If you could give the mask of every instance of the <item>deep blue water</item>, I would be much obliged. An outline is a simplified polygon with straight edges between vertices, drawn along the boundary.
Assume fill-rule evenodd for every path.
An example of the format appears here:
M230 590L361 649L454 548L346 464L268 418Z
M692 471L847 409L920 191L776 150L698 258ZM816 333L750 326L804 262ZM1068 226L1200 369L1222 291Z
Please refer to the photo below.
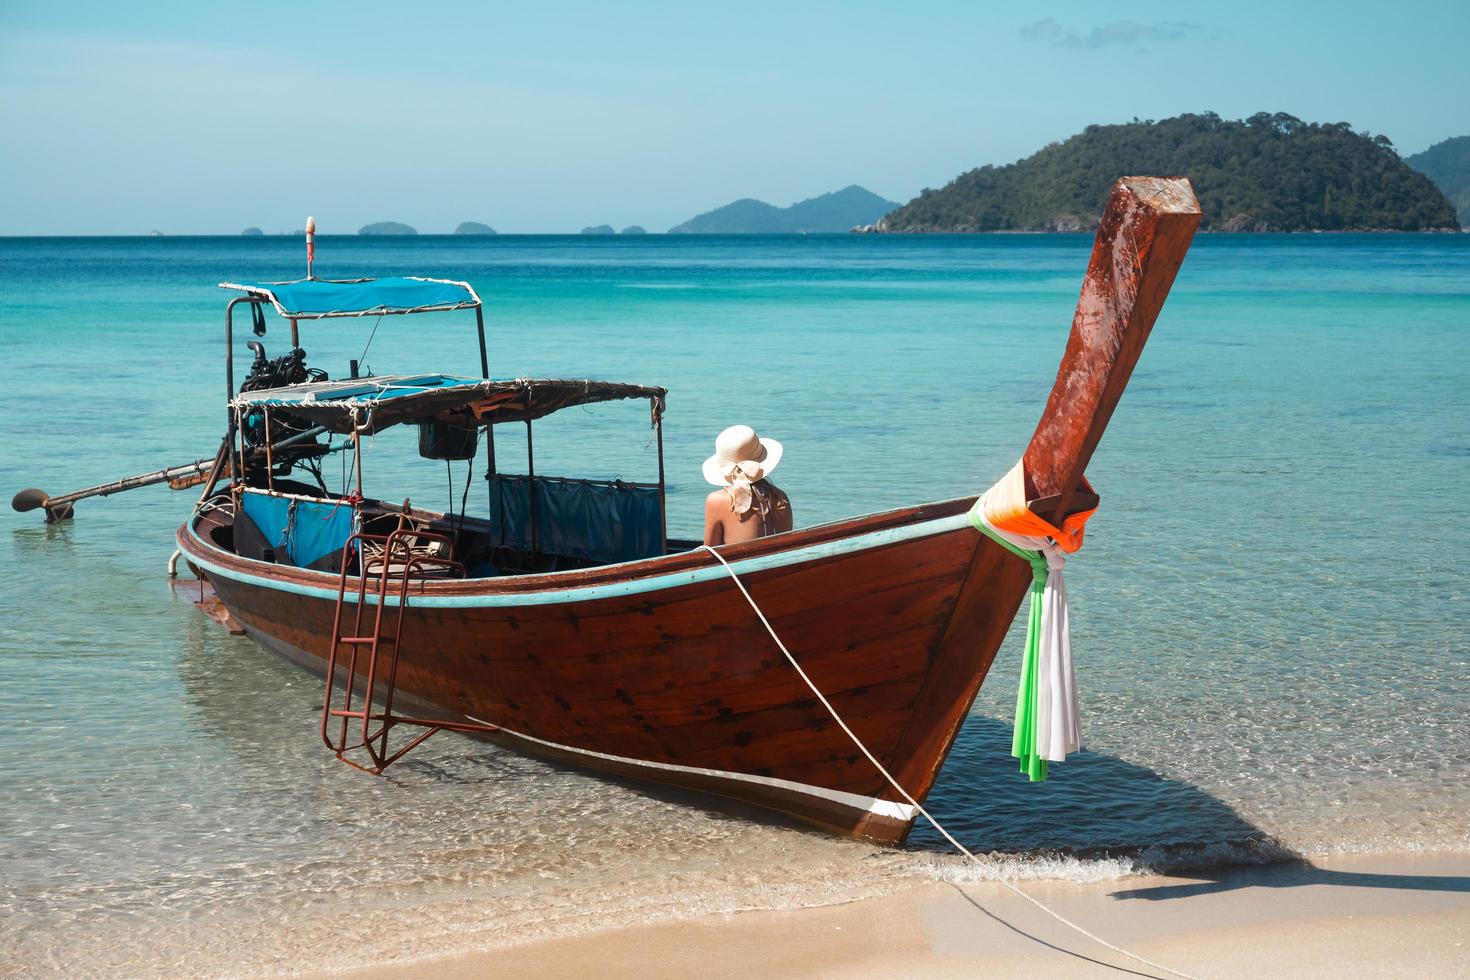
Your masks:
M1008 640L932 797L932 809L971 847L1010 853L997 868L1084 876L1273 852L1252 842L1271 837L1296 852L1470 847L1470 602L1470 235L1210 236L1197 240L1089 474L1105 501L1068 573L1087 747L1043 785L1026 784L1007 755L1020 638ZM317 683L203 620L164 580L172 534L193 498L153 488L80 505L75 523L45 528L36 514L0 516L6 585L0 592L0 867L0 964L39 973L200 971L206 948L250 967L386 956L698 911L834 900L924 875L957 873L932 833L917 830L910 851L887 853L545 765L447 735L379 781L333 763L315 739ZM697 469L718 429L743 420L787 444L780 477L802 524L985 490L1022 452L1055 374L1091 241L1086 236L606 238L322 238L318 275L413 274L469 279L486 299L493 374L602 377L666 386L672 534L697 534L703 491ZM0 239L0 489L67 489L211 454L223 425L223 279L300 276L296 239ZM655 471L644 406L602 406L537 423L537 472L648 479ZM364 358L376 372L476 370L473 317L384 318ZM412 461L407 437L386 433L367 457L367 484L442 509L450 492L442 467ZM369 344L370 320L302 325L302 346L335 377ZM390 911L414 909L414 938L383 928ZM284 352L287 330L272 323L267 348Z

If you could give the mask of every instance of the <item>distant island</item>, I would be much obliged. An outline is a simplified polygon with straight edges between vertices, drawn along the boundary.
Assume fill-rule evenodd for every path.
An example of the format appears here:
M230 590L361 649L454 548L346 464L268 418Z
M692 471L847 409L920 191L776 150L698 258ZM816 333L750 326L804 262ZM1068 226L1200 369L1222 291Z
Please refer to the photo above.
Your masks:
M240 234L247 237L258 237L263 236L263 232L260 228L252 226L244 229Z
M585 227L581 230L580 234L585 235L593 235L597 236L604 235L612 235L617 234L612 226L605 224L600 225Z
M466 221L459 224L454 231L454 235L483 236L492 236L497 235L496 230L486 224L473 221Z
M671 229L669 234L771 234L794 233L839 233L874 222L898 206L896 202L886 200L857 185L853 185L781 208L762 201L746 198L699 215Z
M406 224L392 221L383 221L366 225L359 229L359 235L394 236L410 236L419 234L416 229Z
M1430 178L1440 189L1456 208L1459 222L1462 228L1470 228L1470 136L1461 136L1445 140L1420 153L1404 158L1407 164Z
M644 235L649 234L644 227L635 224L625 227L618 234L625 235Z
M1094 127L1011 165L982 167L960 175L940 190L929 189L882 219L873 230L897 232L1076 231L1095 229L1108 189L1118 176L1140 174L1185 175L1192 180L1204 214L1202 227L1220 231L1431 230L1458 228L1455 211L1440 189L1399 157L1386 137L1355 133L1347 123L1308 123L1284 113L1259 113L1243 121L1224 120L1212 113Z

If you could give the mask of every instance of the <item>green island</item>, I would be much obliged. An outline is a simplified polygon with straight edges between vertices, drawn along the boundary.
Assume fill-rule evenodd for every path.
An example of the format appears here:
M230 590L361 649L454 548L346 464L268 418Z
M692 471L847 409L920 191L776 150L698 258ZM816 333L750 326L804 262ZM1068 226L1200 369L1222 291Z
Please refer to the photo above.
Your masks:
M1093 126L1062 142L1054 143L1013 165L981 167L962 174L941 189L928 189L878 222L871 231L896 232L1083 231L1095 228L1110 186L1120 176L1134 174L1180 174L1191 178L1205 216L1202 227L1217 231L1453 230L1459 227L1454 207L1435 184L1400 158L1387 138L1354 132L1348 123L1308 123L1287 114L1262 112L1240 121L1224 120L1214 113L1188 114L1164 120Z
M358 234L366 236L394 236L417 235L418 233L416 229L404 223L393 221L381 221L366 225L360 228Z
M1458 219L1462 227L1470 227L1470 136L1461 136L1445 140L1418 154L1405 158L1405 162L1431 179L1450 200L1457 210Z

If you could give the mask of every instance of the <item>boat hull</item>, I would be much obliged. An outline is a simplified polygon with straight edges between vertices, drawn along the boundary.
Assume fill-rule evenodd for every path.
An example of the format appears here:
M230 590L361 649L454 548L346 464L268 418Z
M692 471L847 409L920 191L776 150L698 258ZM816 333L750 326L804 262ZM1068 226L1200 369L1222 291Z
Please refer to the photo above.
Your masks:
M828 830L883 842L902 841L916 814L853 744L784 658L722 566L698 551L586 572L424 584L409 597L396 690L437 717L491 723L501 729L489 737L523 751L591 769L714 793L785 813ZM917 800L927 794L1028 586L1030 566L967 526L964 500L849 521L721 549L795 657L852 729ZM178 538L189 561L204 572L235 621L261 645L317 673L325 673L336 599L336 576L239 558L187 525Z

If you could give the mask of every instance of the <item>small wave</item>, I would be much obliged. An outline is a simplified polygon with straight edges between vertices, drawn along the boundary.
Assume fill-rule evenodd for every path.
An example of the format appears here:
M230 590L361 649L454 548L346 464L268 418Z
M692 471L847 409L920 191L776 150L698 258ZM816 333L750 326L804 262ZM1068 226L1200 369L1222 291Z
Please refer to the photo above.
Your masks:
M1272 837L1265 837L1236 841L1176 844L1075 851L1045 850L1021 853L991 852L977 855L978 861L970 861L959 855L917 855L906 869L917 875L957 884L1001 880L1062 880L1080 883L1100 882L1141 875L1163 875L1240 866L1257 866L1301 860L1303 856Z

